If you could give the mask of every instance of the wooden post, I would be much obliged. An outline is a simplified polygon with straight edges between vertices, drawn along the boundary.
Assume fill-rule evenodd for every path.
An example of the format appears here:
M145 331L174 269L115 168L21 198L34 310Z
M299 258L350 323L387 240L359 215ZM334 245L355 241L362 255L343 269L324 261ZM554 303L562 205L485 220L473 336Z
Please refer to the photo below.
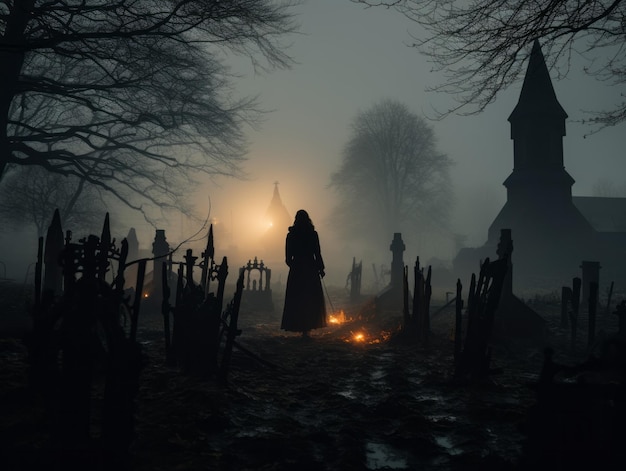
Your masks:
M34 311L37 315L41 306L42 281L43 255L44 238L40 236L38 240L38 244L37 261L35 267L35 294Z
M199 258L192 255L192 249L187 249L186 254L184 257L185 261L186 269L186 281L187 287L191 288L191 287L195 286L193 279L193 268L196 260Z
M48 228L45 241L44 258L44 264L45 268L44 273L42 290L51 292L52 297L61 295L63 290L63 270L59 263L59 257L64 248L63 237L63 230L62 230L59 210L56 209L51 223ZM66 269L70 271L72 278L74 275L71 266L65 265Z
M218 270L217 277L218 285L217 296L216 294L217 305L220 311L222 310L224 293L225 283L228 273L228 265L227 258L228 257L224 256Z
M432 268L433 267L429 266L427 272L427 276L423 286L424 286L424 292L422 297L423 301L423 324L422 337L425 342L428 342L429 338L430 330L430 301L432 293L431 279L432 277Z
M614 286L614 281L612 281L608 292L607 302L605 312L607 318L611 311L611 305L612 297Z
M74 259L72 245L72 231L67 229L64 241L64 248L62 253L63 261L63 272L62 270L63 277L62 281L63 287L63 296L67 299L72 295L75 283L75 276L76 263Z
M213 226L211 223L207 237L207 245L204 252L201 254L202 256L201 284L203 295L206 296L209 287L210 277L210 270L213 263L214 257L214 245Z
M468 295L467 304L467 315L466 338L466 342L467 344L467 339L471 338L470 334L473 330L473 328L475 317L472 313L475 312L475 307L477 303L476 277L475 273L472 273Z
M133 305L133 309L131 315L131 324L130 339L133 343L136 339L136 335L138 326L138 319L141 302L141 299L143 295L143 288L145 273L147 259L143 259L138 262L138 270L135 294L135 297Z
M561 300L561 312L560 327L565 330L568 326L568 310L569 306L572 301L572 289L567 286L562 287Z
M595 338L595 331L596 317L598 302L598 292L599 288L598 283L594 282L590 282L589 290L588 311L588 347L591 347Z
M455 367L455 375L459 378L473 380L486 377L490 373L491 349L490 342L494 324L495 314L503 289L503 285L507 270L507 259L501 259L491 262L487 258L482 265L477 284L473 274L468 301L468 323L465 343L460 360Z
M580 303L581 285L581 279L577 277L573 278L572 301L572 310L570 314L571 328L571 350L575 352L576 346L577 326Z
M408 330L410 328L411 318L409 311L409 305L408 307L409 302L408 285L408 266L405 266L403 273L403 309L404 329Z
M590 292L589 291L590 283L594 282L599 284L599 274L601 267L599 262L595 261L583 261L579 268L582 268L582 303L588 303L589 299Z
M177 282L176 299L175 306L179 306L181 303L182 298L183 294L183 290L184 282L183 284L184 274L184 265L183 263L179 263L177 274Z
M422 302L421 298L423 289L422 276L420 265L419 257L416 257L414 268L414 279L413 308L411 320L412 326L416 330L418 340L421 336L422 322L423 311L422 313Z
M350 282L351 286L350 293L350 298L351 302L356 302L359 300L361 293L362 262L362 261L357 264L354 256L353 258L352 270L350 274Z
M182 361L185 347L184 345L185 327L186 319L183 310L183 289L184 265L179 263L177 274L177 283L173 321L171 349L172 355L172 359L179 363Z
M243 289L243 273L241 273L237 281L235 294L233 299L232 310L230 318L230 324L228 329L226 341L219 372L219 376L222 381L225 381L227 377L230 361L232 354L232 349L234 345L236 337L242 333L238 328L238 317Z
M59 418L58 429L53 434L55 439L59 439L64 447L71 447L88 440L90 427L91 395L94 353L92 335L97 320L96 316L99 290L96 278L96 261L95 250L98 240L97 236L89 236L83 245L83 269L82 276L77 282L73 298L63 313L61 328L63 335L61 362L61 378L59 392Z
M168 282L167 262L163 261L162 282L162 286L163 298L161 308L161 312L163 316L164 334L166 361L167 364L171 364L172 360L171 349L170 317L170 308L169 299L171 292Z
M101 234L97 259L97 278L102 281L106 281L106 274L109 264L108 257L111 244L110 223L109 214L107 211L105 218Z
M456 292L455 317L455 325L454 348L454 356L455 366L458 365L461 353L462 347L462 311L463 307L462 292L462 285L460 279L457 279Z
M118 272L115 281L115 286L119 297L121 298L123 294L125 282L125 275L126 263L129 251L129 246L128 242L125 237L122 241L121 246L118 267Z

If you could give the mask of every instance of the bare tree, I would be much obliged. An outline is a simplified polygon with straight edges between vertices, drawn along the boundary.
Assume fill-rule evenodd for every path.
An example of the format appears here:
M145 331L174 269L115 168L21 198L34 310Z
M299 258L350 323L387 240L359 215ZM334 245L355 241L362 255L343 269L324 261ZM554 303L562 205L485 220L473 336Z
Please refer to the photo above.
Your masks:
M66 176L48 171L41 167L34 166L16 167L7 174L0 188L0 215L5 224L0 230L8 230L7 223L15 227L34 226L38 236L44 236L52 218L55 209L59 209L62 228L70 227L74 230L80 230L87 233L92 232L101 228L105 205L96 187L88 185L84 180L74 176Z
M358 3L394 8L427 31L424 37L414 37L416 47L430 58L438 70L445 72L446 80L433 89L454 94L458 100L456 106L447 111L473 113L481 111L495 100L498 93L520 78L524 72L523 65L534 41L539 38L550 68L554 66L561 77L568 74L573 56L579 56L586 63L585 72L610 84L622 86L626 83L626 2L618 0L595 1L509 0L396 0L384 1L352 0ZM622 93L616 100L615 108L593 112L590 122L601 127L621 123L626 119L626 102Z
M38 166L57 174L76 177L111 194L148 217L151 209L174 207L197 175L241 175L240 167L246 151L243 124L253 124L258 116L254 99L234 99L230 84L231 75L222 62L226 54L245 54L260 68L287 67L292 60L284 53L280 40L294 29L288 3L265 0L204 1L200 0L61 0L52 2L33 0L0 1L0 165L0 180L9 166Z
M425 233L445 229L452 200L449 176L450 159L437 151L434 132L425 120L410 112L400 101L384 100L369 109L358 114L352 125L352 135L345 148L340 169L331 176L330 187L337 191L340 199L332 214L332 225L342 236L379 244L388 242L394 232Z

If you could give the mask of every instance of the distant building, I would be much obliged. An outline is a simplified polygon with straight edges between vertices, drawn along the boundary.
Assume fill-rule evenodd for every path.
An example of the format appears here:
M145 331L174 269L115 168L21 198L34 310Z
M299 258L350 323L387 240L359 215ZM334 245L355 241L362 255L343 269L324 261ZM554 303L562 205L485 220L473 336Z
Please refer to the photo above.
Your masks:
M570 284L573 276L580 276L580 265L583 260L599 261L602 267L601 280L613 281L626 280L626 198L572 197L573 179L564 168L563 143L567 115L557 99L539 42L534 42L518 103L509 117L514 148L514 167L512 173L504 182L507 192L507 201L489 228L487 241L482 247L461 249L454 262L456 271L465 275L478 270L480 260L495 257L501 228L512 229L513 249L514 282L517 287L531 288L548 287L553 289Z
M263 235L261 241L262 253L256 255L272 268L277 268L276 263L284 264L285 258L285 241L288 229L293 222L292 218L283 203L278 190L278 182L274 182L273 196L266 212L266 218L269 223L269 227Z

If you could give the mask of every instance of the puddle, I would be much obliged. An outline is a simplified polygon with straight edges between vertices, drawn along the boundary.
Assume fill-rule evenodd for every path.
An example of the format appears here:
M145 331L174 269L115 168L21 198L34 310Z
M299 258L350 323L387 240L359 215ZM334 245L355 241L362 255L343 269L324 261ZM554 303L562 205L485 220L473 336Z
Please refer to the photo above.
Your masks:
M455 456L453 455L458 455L462 453L461 449L455 447L449 437L445 436L435 436L434 438L436 443L442 448L450 455Z
M424 402L439 402L444 400L443 396L439 395L438 395L419 394L421 395L416 395L414 396L417 401Z
M247 437L251 437L255 438L258 437L265 436L274 432L274 428L267 426L260 426L254 428L241 431L235 434L235 437L240 438Z
M420 385L423 383L423 379L419 377L416 377L410 376L408 377L407 378L408 382L414 385Z
M385 444L370 442L366 444L366 466L368 470L387 469L408 469L408 465L406 457L400 452Z
M341 391L337 392L337 394L348 399L352 400L356 399L356 396L353 390L344 390L346 391Z
M429 415L425 417L434 423L439 423L441 422L446 423L457 422L457 417L451 415L447 415L443 414L445 415Z
M373 381L379 380L385 376L386 375L385 371L381 368L377 368L377 369L370 373L370 376Z

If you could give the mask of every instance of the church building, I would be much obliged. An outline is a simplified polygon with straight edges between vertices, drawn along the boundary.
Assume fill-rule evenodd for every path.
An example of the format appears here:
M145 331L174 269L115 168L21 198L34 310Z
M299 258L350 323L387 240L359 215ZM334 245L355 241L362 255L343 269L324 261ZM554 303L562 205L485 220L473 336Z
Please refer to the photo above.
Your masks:
M509 117L513 147L513 172L504 182L507 193L507 201L489 228L486 242L482 247L461 249L454 262L455 271L464 276L468 273L477 272L480 260L495 257L501 229L511 229L514 249L512 253L514 285L519 288L544 288L557 289L561 286L570 285L573 277L580 276L582 261L600 261L602 281L626 281L626 198L572 197L574 180L564 168L563 138L566 134L565 123L568 116L557 99L539 42L534 42L518 103Z
M274 267L278 267L285 262L285 243L288 227L294 222L282 201L278 188L278 182L274 182L274 187L273 196L267 209L265 217L268 223L268 228L262 237L261 242L262 252L261 257L265 260L266 264L270 264Z

